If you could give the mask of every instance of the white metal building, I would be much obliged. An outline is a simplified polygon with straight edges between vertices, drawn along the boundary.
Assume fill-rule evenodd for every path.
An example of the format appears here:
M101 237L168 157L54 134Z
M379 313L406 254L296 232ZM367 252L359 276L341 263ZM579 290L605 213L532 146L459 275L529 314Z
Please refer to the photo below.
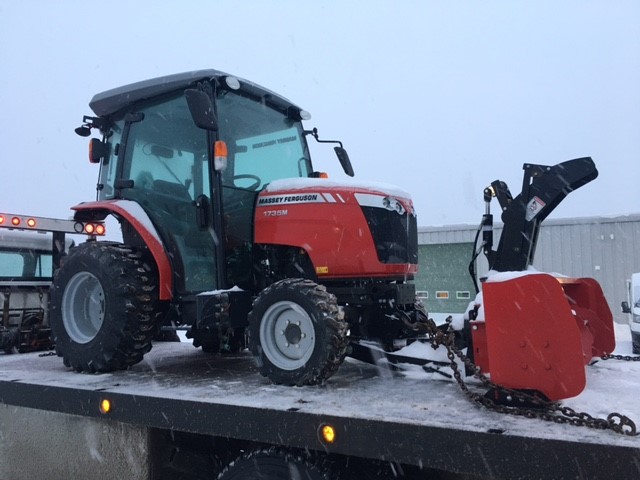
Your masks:
M626 282L632 272L640 272L640 213L621 216L607 217L586 217L571 219L547 219L541 226L533 267L540 271L560 273L572 277L593 277L600 283L616 321L622 323L627 322L626 315L621 313L620 303L626 299ZM466 267L471 258L477 225L455 225L440 227L419 227L418 238L420 254L420 268L416 281L417 290L423 293L428 309L433 312L463 312L469 301L465 292L470 291L471 300L476 295ZM487 263L482 253L478 258L478 273L482 276L487 270ZM498 244L501 224L496 224L494 231L494 249Z

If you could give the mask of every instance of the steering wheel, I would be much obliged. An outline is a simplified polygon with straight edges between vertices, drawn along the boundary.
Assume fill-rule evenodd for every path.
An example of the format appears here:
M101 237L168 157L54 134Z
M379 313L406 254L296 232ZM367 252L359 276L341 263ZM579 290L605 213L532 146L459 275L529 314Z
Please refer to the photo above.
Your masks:
M243 180L247 179L249 180L253 180L254 183L252 183L248 186L240 186L238 187L250 190L255 190L259 187L262 182L259 176L248 174L241 174L239 175L235 175L233 178L234 185L236 185L238 180Z

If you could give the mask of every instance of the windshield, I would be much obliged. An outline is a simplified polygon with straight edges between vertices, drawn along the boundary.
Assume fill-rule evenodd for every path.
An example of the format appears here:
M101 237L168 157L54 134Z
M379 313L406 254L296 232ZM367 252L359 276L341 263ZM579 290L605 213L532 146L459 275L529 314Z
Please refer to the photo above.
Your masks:
M270 106L265 98L248 97L229 91L221 91L217 97L217 107L219 123L219 139L225 141L228 147L228 165L223 175L223 185L228 186L256 190L277 179L309 176L312 169L301 122L290 118L284 112Z
M52 254L49 252L42 252L25 248L17 248L15 249L0 250L0 281L9 279L14 280L51 280L53 273Z

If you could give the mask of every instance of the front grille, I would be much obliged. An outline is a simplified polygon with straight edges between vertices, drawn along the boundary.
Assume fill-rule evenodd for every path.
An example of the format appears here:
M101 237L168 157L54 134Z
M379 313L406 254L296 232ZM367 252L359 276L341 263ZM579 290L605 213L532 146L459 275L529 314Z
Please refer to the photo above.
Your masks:
M406 212L401 215L394 211L376 207L362 207L362 208L374 241L379 261L383 263L402 263L417 264L418 260L417 235L417 217Z

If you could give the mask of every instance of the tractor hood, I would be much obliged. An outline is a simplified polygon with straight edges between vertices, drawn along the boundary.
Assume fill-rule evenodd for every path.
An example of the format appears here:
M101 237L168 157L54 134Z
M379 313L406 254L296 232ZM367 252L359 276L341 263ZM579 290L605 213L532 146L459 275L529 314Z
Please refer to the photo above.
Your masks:
M356 199L357 203L363 206L386 208L390 210L403 208L412 215L415 215L410 194L394 185L380 182L366 182L354 180L332 180L320 178L295 178L272 181L258 196L258 207L267 206L284 205L294 203L345 203L349 200L343 194L350 193ZM405 213L401 211L397 213Z
M354 181L338 181L319 178L297 178L273 181L257 197L255 216L255 240L257 244L296 247L304 250L310 258L318 277L333 278L389 278L405 280L417 272L417 221L410 194L392 185Z

